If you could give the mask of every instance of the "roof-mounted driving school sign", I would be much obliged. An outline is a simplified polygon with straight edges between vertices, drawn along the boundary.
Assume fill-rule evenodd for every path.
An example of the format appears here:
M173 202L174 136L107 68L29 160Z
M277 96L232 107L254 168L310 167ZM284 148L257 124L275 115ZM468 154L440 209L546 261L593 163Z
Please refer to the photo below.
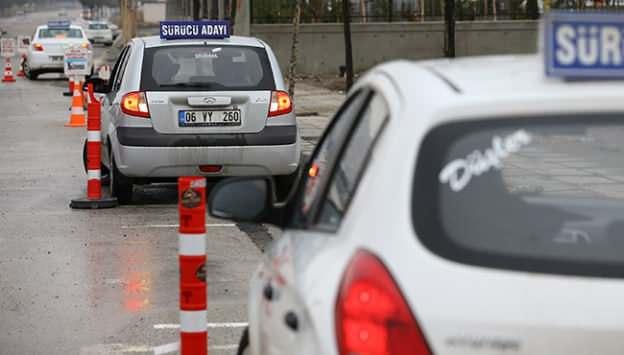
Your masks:
M69 29L71 25L71 22L67 20L55 20L53 21L49 21L48 24L47 23L49 29Z
M230 37L230 25L229 21L162 21L160 24L160 38L166 40L195 39L222 39Z
M546 15L543 30L543 34L545 61L545 68L547 76L574 78L609 78L624 77L624 13L582 13L560 12L553 11Z

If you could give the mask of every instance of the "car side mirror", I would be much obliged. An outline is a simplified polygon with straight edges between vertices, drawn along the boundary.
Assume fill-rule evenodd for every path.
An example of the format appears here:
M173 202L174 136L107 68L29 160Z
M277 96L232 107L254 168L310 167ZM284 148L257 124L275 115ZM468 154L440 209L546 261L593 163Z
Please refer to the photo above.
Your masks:
M219 218L230 219L235 221L252 222L266 222L272 213L274 202L273 183L270 177L238 177L224 180L220 182L211 190L208 201L208 207L210 215Z
M93 84L94 92L95 93L106 94L110 92L109 86L107 81L101 78L94 76L88 79L87 79L84 85L83 90L87 90L88 83L89 84Z

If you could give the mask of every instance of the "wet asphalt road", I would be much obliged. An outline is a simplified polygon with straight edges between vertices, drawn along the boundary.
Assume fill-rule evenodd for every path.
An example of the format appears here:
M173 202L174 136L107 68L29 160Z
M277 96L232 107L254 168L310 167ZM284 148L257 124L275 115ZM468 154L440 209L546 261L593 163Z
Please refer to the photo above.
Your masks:
M74 211L68 207L70 199L85 195L86 178L82 165L81 148L86 133L84 128L65 128L70 98L61 96L67 85L66 81L47 75L35 82L19 78L17 83L0 85L0 236L0 355L55 354L150 354L149 348L178 341L178 305L177 214L175 185L154 186L137 190L135 205L100 211ZM264 228L256 226L237 226L228 222L208 218L208 251L207 278L209 286L208 315L211 354L233 354L246 318L247 287L249 276L261 257L261 248L273 238ZM0 24L11 32L31 33L33 26L55 16L56 12L31 15L17 21L5 20ZM98 47L96 57L103 50Z

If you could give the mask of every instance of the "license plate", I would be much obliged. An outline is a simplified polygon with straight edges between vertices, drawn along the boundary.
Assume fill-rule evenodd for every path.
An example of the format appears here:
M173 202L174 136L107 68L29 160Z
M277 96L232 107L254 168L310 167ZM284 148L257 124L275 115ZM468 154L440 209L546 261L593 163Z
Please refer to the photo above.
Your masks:
M65 57L61 56L50 56L51 60L54 61L63 61L63 58Z
M240 126L242 122L240 110L215 110L213 111L179 111L178 122L180 127L200 127L223 126Z

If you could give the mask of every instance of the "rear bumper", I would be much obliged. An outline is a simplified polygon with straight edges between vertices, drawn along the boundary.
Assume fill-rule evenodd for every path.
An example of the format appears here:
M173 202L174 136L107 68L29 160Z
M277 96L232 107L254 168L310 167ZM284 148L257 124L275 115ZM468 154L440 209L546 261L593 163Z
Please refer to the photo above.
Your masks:
M48 54L32 53L28 57L28 64L31 70L37 70L64 71L64 64L63 60L57 61L53 61ZM54 55L57 56L62 57L62 54L58 55Z
M30 52L27 57L28 66L29 66L31 70L37 71L54 72L64 72L64 60L57 61L53 61L50 56L58 56L62 57L64 54L48 54L45 52ZM92 68L92 60L90 55L89 60L89 67Z
M300 160L300 146L296 126L275 126L269 130L269 126L261 132L256 134L177 135L158 134L152 128L134 127L118 127L115 135L111 138L119 170L126 176L141 178L164 178L188 175L221 176L270 175L285 175L293 173L298 167ZM199 165L222 165L222 169L220 173L204 174L199 169Z
M236 134L204 134L200 135L186 134L160 134L150 127L117 127L117 137L121 145L137 147L215 147L248 146L287 145L294 144L297 140L297 127L293 125L291 126L266 126L260 133Z

